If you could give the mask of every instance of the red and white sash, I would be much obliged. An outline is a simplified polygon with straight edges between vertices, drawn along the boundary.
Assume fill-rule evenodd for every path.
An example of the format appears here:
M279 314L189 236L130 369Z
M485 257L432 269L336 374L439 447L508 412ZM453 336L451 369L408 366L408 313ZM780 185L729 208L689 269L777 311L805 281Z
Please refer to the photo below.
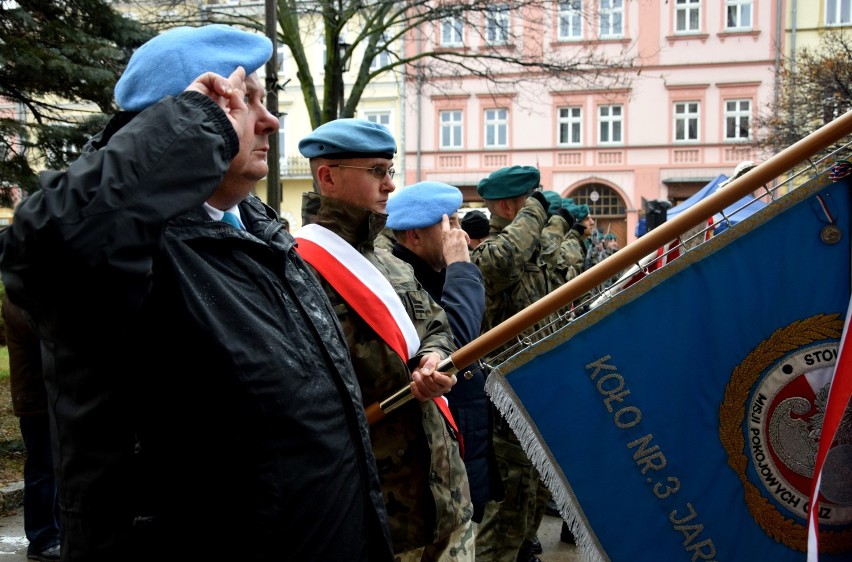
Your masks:
M303 259L316 269L324 279L330 283L341 296L405 362L417 353L420 343L416 329L391 284L379 270L354 248L335 233L317 224L309 224L302 227L295 238L298 243L297 250ZM463 457L463 445L460 433L448 407L446 398L442 396L433 399L455 432Z
M301 227L296 238L298 243L297 250L302 257L316 269L386 342L405 361L414 356L419 349L420 339L413 324L390 282L359 252L335 233L317 224L311 224Z

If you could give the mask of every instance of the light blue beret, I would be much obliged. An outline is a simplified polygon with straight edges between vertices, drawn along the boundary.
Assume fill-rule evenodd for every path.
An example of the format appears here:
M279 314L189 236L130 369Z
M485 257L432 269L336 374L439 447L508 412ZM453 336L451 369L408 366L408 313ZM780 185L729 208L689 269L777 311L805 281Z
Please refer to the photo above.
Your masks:
M431 181L423 181L404 187L395 195L389 198L386 209L388 214L386 226L394 230L404 230L429 227L441 222L443 214L451 215L457 212L463 201L462 193L458 188L444 183Z
M115 99L120 108L129 111L140 111L168 96L177 96L199 76L209 71L227 77L239 66L245 67L246 75L253 73L270 59L272 52L272 42L265 36L240 30L221 24L212 24L201 27L179 27L168 30L145 43L134 52L126 69L115 86Z
M570 205L568 208L569 211L574 217L578 222L586 218L590 213L589 207L584 204L580 205Z
M396 142L389 130L383 125L362 119L350 118L343 118L328 122L318 127L299 142L299 152L308 159L319 157L334 159L372 157L379 157L391 159L396 152Z
M540 173L537 168L530 166L515 166L499 169L480 181L477 187L478 194L487 200L495 200L512 198L527 194L540 185Z

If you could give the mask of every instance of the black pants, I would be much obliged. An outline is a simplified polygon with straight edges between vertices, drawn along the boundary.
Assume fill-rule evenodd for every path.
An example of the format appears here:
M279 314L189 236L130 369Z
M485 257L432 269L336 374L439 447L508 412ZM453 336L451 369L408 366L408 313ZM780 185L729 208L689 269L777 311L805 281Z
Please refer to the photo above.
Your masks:
M40 552L60 543L60 537L57 492L52 459L49 416L45 414L23 416L19 419L22 436L27 453L24 469L24 526L30 552Z

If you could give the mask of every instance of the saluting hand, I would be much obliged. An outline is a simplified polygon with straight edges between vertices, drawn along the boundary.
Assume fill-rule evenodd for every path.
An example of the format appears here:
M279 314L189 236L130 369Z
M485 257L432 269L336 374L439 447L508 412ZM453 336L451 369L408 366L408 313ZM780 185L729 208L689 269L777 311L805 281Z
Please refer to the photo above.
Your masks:
M245 101L247 90L245 83L246 74L244 68L240 66L227 78L212 72L208 72L198 77L184 91L196 91L205 95L215 102L227 115L238 136L242 135L248 113L248 107Z
M442 218L441 228L442 232L443 253L446 266L452 263L461 261L470 262L469 247L469 236L465 231L459 228L451 228L448 215L444 214Z

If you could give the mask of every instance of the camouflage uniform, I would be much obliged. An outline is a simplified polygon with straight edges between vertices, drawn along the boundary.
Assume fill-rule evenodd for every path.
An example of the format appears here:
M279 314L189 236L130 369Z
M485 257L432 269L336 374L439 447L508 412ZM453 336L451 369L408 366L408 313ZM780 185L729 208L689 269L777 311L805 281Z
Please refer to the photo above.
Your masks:
M374 249L383 249L392 252L396 241L393 231L389 228L385 227L380 230L374 241Z
M458 444L435 403L412 400L391 413L384 419L371 427L371 439L387 510L395 554L425 547L429 554L456 531L470 525L472 509L465 467L460 456ZM374 252L373 241L383 227L387 216L313 193L303 195L303 224L316 223L334 232L353 246L388 279L402 301L420 337L421 345L416 357L435 351L444 359L455 349L445 313L417 283L410 265L393 256L390 252ZM365 404L381 401L410 382L410 368L341 297L329 283L320 278L344 331ZM423 560L453 560L454 553L436 553L434 559L424 556Z
M585 263L587 252L584 240L580 234L575 229L570 229L562 244L562 250L566 260L573 268L580 272L585 271Z
M542 238L548 239L557 236L547 228L564 229L567 224L562 218L548 220L546 211L537 200L530 197L512 222L495 215L491 216L489 237L471 253L471 261L480 267L483 274L486 290L486 307L483 322L483 333L545 296L554 286L548 257L541 257ZM493 441L506 496L502 503L489 502L477 531L476 544L476 562L515 562L520 548L530 529L536 529L544 513L542 504L541 516L537 516L541 482L539 473L533 466L515 435L498 413ZM524 331L519 337L528 336L554 318L549 317ZM516 343L511 341L492 352L489 357L495 357ZM545 331L535 336L539 338L551 332Z
M551 216L543 231L540 242L541 248L538 259L541 266L548 271L548 293L568 282L582 272L566 252L566 248L563 244L571 230L567 221L559 215ZM570 314L574 305L570 303L559 311L560 314Z
M584 265L585 269L589 269L605 259L609 255L605 247L605 240L601 231L595 228L585 242L586 248L586 255ZM596 288L595 293L595 297L603 289Z
M565 238L561 245L561 252L565 260L570 266L574 273L574 276L581 274L586 270L587 251L585 243L580 234L577 230L570 228ZM584 303L588 304L591 300L593 291L591 290L574 300L574 303L578 305Z
M525 205L512 222L495 215L491 216L489 237L479 246L471 252L471 261L479 267L483 274L486 291L486 305L482 329L483 333L545 296L550 290L550 274L543 269L549 265L539 258L542 232L547 222L547 215L541 204L529 197ZM493 358L516 343L512 341L494 350L489 356ZM518 337L530 335L541 325L546 324L546 320L524 331Z

